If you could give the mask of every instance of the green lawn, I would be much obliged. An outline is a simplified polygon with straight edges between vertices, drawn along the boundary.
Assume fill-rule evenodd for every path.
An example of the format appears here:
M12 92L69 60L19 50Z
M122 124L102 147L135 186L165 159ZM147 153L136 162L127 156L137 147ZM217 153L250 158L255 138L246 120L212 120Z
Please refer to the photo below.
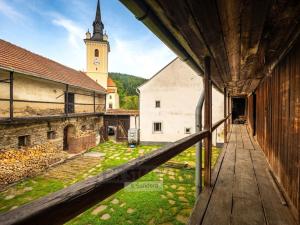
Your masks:
M194 194L195 190L194 185L194 170L195 148L193 147L188 149L173 159L172 162L181 163L186 163L190 166L186 168L179 167L175 168L163 165L139 179L137 182L157 182L163 188L155 191L129 191L129 189L122 190L90 209L68 223L69 224L80 224L84 225L93 224L136 224L140 225L147 224L184 224L187 220L195 201ZM154 150L160 146L141 146L132 149L121 143L106 142L90 150L92 152L94 151L104 153L105 155L102 161L86 158L79 158L70 161L51 169L37 177L25 180L9 188L0 194L0 211L6 211L19 206L40 197L56 191L79 181L95 175L105 170L122 164L130 160ZM215 162L220 151L213 148L213 162Z

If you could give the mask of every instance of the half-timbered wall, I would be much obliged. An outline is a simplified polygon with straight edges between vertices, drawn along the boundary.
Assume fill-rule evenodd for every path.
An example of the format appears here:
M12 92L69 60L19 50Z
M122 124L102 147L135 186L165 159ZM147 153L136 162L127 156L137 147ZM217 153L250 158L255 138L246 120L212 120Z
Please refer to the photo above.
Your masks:
M294 213L299 220L300 203L299 190L300 175L299 171L300 165L300 40L285 58L279 63L270 76L265 79L256 90L256 111L257 139L264 152L271 167L274 173L290 200ZM250 127L253 126L253 121L249 120ZM251 95L250 98L249 105L251 102ZM250 105L249 110L253 107Z

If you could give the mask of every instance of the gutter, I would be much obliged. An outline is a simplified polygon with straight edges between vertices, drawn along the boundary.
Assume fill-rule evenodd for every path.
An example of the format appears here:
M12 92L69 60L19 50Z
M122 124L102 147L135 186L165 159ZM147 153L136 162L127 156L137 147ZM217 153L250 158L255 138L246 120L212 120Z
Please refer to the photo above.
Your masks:
M140 129L140 120L141 116L139 115L141 115L140 110L140 92L139 88L136 88L136 91L139 97L138 112L139 110L138 121L138 127L135 128Z
M204 75L204 71L181 45L178 41L173 35L157 17L155 14L144 1L140 0L119 0L122 4L128 8L135 16L135 17L151 30L154 34L174 52L180 59L188 64L195 72L199 74ZM223 90L214 82L213 83L214 87L218 89L223 94Z

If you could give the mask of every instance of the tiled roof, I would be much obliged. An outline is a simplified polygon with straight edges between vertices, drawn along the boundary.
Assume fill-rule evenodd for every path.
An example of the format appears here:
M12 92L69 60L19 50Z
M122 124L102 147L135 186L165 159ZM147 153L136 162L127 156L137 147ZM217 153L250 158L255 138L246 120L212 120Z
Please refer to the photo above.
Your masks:
M47 58L31 52L27 50L5 41L0 38L0 67L7 69L12 69L17 72L38 77L45 79L63 83L96 91L103 92L107 91L100 85L89 77L83 72L72 69Z
M104 113L107 115L139 115L139 110L134 110L118 109L109 109Z
M111 88L108 88L107 91L107 93L116 93L116 90Z
M117 87L114 81L109 77L108 76L107 85L109 87Z

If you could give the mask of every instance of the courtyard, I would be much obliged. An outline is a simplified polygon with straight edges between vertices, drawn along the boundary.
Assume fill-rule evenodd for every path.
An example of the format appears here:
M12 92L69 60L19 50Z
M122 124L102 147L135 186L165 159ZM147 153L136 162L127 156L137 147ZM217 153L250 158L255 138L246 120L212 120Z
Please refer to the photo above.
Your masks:
M70 224L86 225L99 224L184 224L187 222L195 201L194 171L195 167L195 148L191 147L173 159L138 180L133 184L154 185L152 189L144 189L139 186L129 186L91 208L67 223ZM86 153L71 159L63 163L51 168L32 178L29 178L10 186L6 187L0 194L0 212L4 212L16 208L33 200L64 188L80 181L96 175L106 170L113 168L152 151L161 146L139 146L135 148L130 148L124 143L117 143L110 141L101 144L91 149ZM213 162L215 162L219 154L219 149L213 148Z

